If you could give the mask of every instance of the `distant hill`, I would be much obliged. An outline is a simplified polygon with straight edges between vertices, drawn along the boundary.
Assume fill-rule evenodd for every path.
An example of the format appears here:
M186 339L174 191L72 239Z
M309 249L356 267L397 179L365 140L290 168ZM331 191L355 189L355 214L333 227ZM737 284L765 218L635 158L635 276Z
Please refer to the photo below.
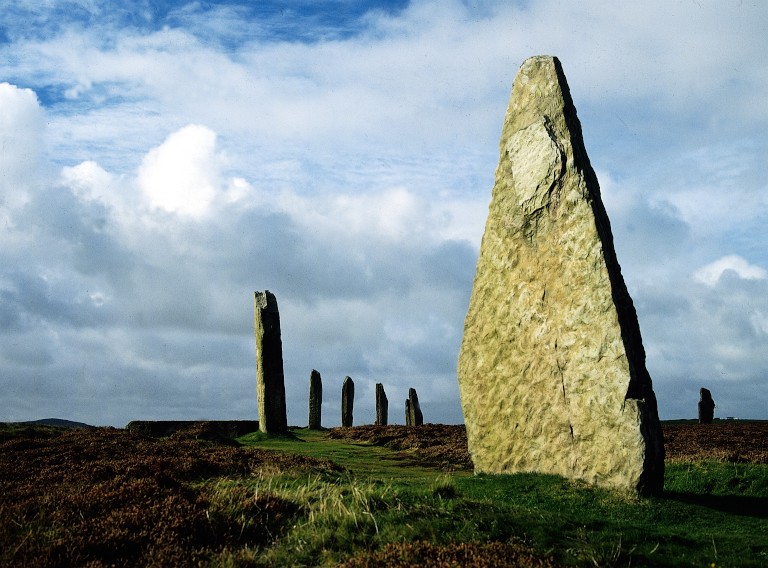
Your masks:
M22 422L24 424L29 424L68 428L94 428L94 426L87 424L63 419L53 418L48 418L39 420Z

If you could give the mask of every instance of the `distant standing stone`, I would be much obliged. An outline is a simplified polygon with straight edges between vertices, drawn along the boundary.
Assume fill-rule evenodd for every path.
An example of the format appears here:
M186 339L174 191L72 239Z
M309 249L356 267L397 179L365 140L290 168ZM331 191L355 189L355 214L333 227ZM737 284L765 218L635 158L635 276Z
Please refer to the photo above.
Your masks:
M700 399L698 405L698 418L700 424L709 424L713 421L715 404L712 398L710 390L701 387L700 392Z
M423 425L423 415L420 406L417 393L415 388L409 388L409 397L407 406L410 416L410 425L415 426Z
M376 383L376 425L388 425L388 400L382 383Z
M354 382L348 375L344 380L342 388L342 427L351 427L353 423L354 387Z
M413 424L413 415L411 409L411 403L410 399L406 399L405 402L405 416L406 426L412 426Z
M316 370L312 369L310 377L309 390L309 423L308 427L311 429L321 429L321 417L322 395L322 382L320 373Z
M255 307L255 325L257 372L257 390L259 417L259 428L261 432L270 433L287 433L287 419L280 321L278 307L275 295L268 291L255 293L254 303Z
M586 153L581 127L560 62L553 56L538 56L524 61L515 79L502 130L499 162L477 265L458 364L458 378L470 453L477 473L537 472L555 474L604 486L647 494L661 494L664 476L663 436L635 308L621 273L597 178Z

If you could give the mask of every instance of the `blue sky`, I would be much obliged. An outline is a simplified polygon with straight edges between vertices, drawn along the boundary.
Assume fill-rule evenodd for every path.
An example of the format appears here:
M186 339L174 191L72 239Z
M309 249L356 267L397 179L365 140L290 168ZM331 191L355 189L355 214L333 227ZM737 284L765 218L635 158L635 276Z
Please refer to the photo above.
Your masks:
M557 55L563 64L612 226L622 272L636 305L662 418L694 417L700 386L712 390L718 416L768 418L768 199L767 8L762 1L532 2L133 2L128 9L98 0L68 2L27 0L0 11L0 390L3 394L0 421L56 417L120 426L133 419L248 419L256 417L252 293L267 288L277 295L282 317L289 423L306 424L309 371L319 369L324 381L323 423L338 425L341 383L346 374L356 379L356 423L373 422L375 382L385 383L393 422L405 422L399 404L415 386L428 422L461 423L455 365L498 155L500 129L515 73L525 58L539 54Z

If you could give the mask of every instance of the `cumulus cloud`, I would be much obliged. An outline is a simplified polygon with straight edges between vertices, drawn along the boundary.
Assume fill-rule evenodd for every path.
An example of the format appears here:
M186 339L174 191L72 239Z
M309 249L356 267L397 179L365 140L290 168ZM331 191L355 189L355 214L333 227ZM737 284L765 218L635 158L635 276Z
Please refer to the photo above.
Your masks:
M747 280L765 280L768 276L768 271L759 266L753 265L739 255L727 255L717 260L698 269L694 274L694 278L698 281L708 286L712 287L716 285L723 275L727 272L732 272L739 278Z
M768 308L764 172L766 108L758 99L768 88L763 62L768 13L757 3L607 5L596 0L569 7L556 0L531 3L463 2L344 5L335 21L316 9L293 8L290 23L268 2L257 18L248 6L148 2L141 14L93 1L87 14L28 2L0 12L8 41L0 45L8 82L0 90L2 136L0 227L0 357L2 390L10 394L6 419L36 418L43 414L121 425L132 418L255 417L252 290L267 288L277 293L281 309L290 422L304 423L309 370L316 366L327 382L327 423L337 423L341 381L348 373L359 383L360 420L372 420L374 383L383 382L392 401L404 400L409 386L418 388L427 421L461 422L455 364L498 155L499 133L515 72L525 57L543 52L561 56L611 221L619 259L638 312L663 417L692 416L700 386L711 386L722 412L765 416L755 392L768 369L764 346Z
M36 182L42 177L40 170L42 163L40 158L43 150L43 132L45 117L34 91L3 82L0 86L0 165L1 174L0 178L0 204L14 209L28 201L30 191Z
M151 207L182 215L198 217L206 213L217 192L220 172L220 159L216 154L216 134L208 128L198 125L189 125L173 133L159 146L149 151L143 160L138 173L138 182L145 197Z

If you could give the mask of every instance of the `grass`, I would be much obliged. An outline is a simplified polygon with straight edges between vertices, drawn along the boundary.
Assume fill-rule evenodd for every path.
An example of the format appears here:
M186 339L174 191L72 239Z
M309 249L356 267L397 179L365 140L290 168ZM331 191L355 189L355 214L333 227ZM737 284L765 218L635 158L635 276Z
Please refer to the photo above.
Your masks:
M447 474L424 468L404 468L385 448L329 440L322 432L294 431L299 441L244 438L242 442L334 460L350 471L339 478L292 479L289 483L272 480L277 495L301 504L303 520L270 546L247 560L255 565L306 564L341 561L351 550L376 551L390 543L424 541L445 545L458 542L521 541L531 546L541 558L550 557L559 564L582 566L768 566L768 465L709 462L668 464L664 497L644 500L546 475L473 476L465 472Z
M663 497L644 500L541 474L490 476L418 466L403 453L372 444L331 438L326 431L295 429L286 437L255 433L239 438L244 450L183 438L155 441L113 430L80 435L46 430L24 439L23 430L2 432L0 454L0 490L0 565L71 565L202 564L214 566L506 566L768 566L768 465L708 460L668 463ZM22 471L21 455L34 450L41 458ZM39 478L32 477L42 463L48 464ZM117 447L126 448L126 457L117 456ZM128 555L121 561L117 549Z
M314 458L330 460L354 473L358 477L380 480L395 479L399 480L432 479L435 475L435 469L423 467L414 466L405 458L386 448L366 443L358 443L341 440L335 440L328 437L327 431L297 428L291 430L289 435L272 435L256 432L238 438L239 442L247 446L293 453L300 453ZM462 475L470 475L467 471Z

